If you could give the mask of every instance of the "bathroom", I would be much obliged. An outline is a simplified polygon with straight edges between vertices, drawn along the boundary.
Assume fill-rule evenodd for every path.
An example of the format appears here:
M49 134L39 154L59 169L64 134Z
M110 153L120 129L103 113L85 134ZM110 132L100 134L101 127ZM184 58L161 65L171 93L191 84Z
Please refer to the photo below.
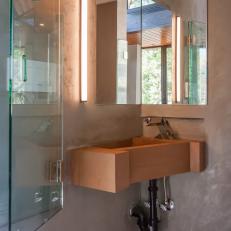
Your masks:
M207 65L206 99L197 103L184 100L172 104L160 104L167 99L157 98L162 102L143 103L141 99L142 89L137 77L132 98L118 98L111 94L117 91L116 86L111 86L100 85L100 78L105 72L107 76L115 75L117 66L110 61L101 70L100 76L98 66L103 54L97 50L98 42L97 24L99 20L98 7L107 3L115 4L116 1L74 0L0 0L0 144L0 231L64 231L137 231L142 230L137 224L138 219L130 214L137 204L150 208L149 187L149 180L155 180L158 186L156 209L158 218L158 228L152 228L149 223L146 230L175 231L231 231L230 215L231 171L231 164L229 143L231 139L231 129L229 121L231 117L230 70L231 49L226 46L230 42L231 30L229 26L231 4L229 0L206 0L206 9L189 4L195 2L202 4L201 0L183 0L190 6L183 8L186 14L191 7L195 11L203 11L203 18L207 23ZM102 169L102 179L107 179L98 184L92 176L88 182L73 180L73 171L79 172L77 156L80 150L111 142L126 141L139 137L152 140L159 135L158 124L162 123L162 118L169 123L177 138L172 141L181 144L190 142L203 143L204 149L196 154L204 158L203 166L197 166L195 171L185 171L139 180L134 183L124 182L119 191L108 179L103 170L113 174L112 168L97 168L97 159L93 159L96 172L87 171L82 174L100 174ZM167 176L167 186L170 198L174 203L173 208L163 212L160 205L164 201L163 176ZM180 7L182 0L158 0L150 4L160 4L168 10L172 3ZM167 160L158 168L162 172L168 172L177 163ZM125 4L126 14L133 1L118 0L116 4ZM118 48L117 38L112 42L115 47L109 55L115 55ZM117 22L110 33L117 33L119 26L127 24ZM141 8L138 19L142 29L143 12ZM122 66L120 77L127 73L126 66ZM167 142L174 155L179 152L174 152L171 145ZM118 20L117 14L111 14ZM102 93L108 94L104 98ZM187 59L182 58L181 63ZM136 66L138 73L140 67ZM128 167L123 172L129 171Z

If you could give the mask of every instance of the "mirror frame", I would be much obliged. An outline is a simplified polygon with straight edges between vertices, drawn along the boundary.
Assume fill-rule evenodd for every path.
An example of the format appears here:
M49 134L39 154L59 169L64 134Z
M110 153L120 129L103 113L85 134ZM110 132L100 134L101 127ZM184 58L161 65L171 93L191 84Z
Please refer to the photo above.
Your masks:
M209 30L209 0L207 0L207 105L199 105L177 104L171 104L173 105L165 104L139 104L111 104L109 105L128 106L141 106L141 116L143 117L147 116L160 117L179 118L196 119L205 119L207 115L209 106L210 91L209 70ZM99 104L95 103L96 97L96 38L96 16L97 18L96 11L96 0L91 0L95 7L89 7L89 15L92 19L88 25L89 29L94 36L88 39L89 52L93 53L94 55L89 57L93 57L88 59L89 67L91 71L90 75L88 75L89 82L88 87L89 88L88 95L90 96L88 103L93 104L99 106L104 106L108 104Z

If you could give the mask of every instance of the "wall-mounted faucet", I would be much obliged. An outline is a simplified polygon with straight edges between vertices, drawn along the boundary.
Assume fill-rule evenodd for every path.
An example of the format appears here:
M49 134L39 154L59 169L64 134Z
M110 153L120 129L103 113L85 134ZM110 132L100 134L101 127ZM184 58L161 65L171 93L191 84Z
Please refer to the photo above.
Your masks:
M165 118L164 117L160 118L159 117L160 121L158 122L153 122L153 118L151 117L147 117L145 118L144 119L144 124L147 126L157 126L159 130L160 134L156 137L162 139L177 139L178 137L176 133L172 128L170 125L169 121Z

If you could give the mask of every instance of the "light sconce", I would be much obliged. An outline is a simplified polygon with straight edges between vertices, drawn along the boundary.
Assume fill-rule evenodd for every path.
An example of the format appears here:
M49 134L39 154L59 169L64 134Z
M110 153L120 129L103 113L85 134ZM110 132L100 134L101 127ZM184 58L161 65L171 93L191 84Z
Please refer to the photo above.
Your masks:
M176 89L177 93L176 98L177 103L180 103L181 101L181 53L182 35L182 22L181 17L177 16L176 19Z
M81 3L81 102L87 102L88 100L88 0L82 0Z

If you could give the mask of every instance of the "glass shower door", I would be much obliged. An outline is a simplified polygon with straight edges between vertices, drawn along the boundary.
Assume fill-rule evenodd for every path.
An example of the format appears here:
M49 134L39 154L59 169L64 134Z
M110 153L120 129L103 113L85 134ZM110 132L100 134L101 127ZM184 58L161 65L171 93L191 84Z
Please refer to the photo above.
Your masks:
M189 74L189 104L196 104L201 105L207 104L207 24L200 22L190 21L188 24L188 32L190 37L189 42L188 48L189 58L189 70L188 68Z
M12 17L13 27L13 53L11 61L12 65L12 112L11 116L12 126L12 153L11 157L12 161L11 166L12 173L11 188L11 230L30 231L36 230L62 208L62 111L62 71L61 59L62 45L61 41L62 35L62 31L60 9L60 0L14 0Z
M4 0L0 0L0 231L8 231L9 217L9 124L9 103L7 78L8 68L8 62L10 54L10 24L9 20L10 18L9 14L10 10L9 11L10 6L9 1Z

